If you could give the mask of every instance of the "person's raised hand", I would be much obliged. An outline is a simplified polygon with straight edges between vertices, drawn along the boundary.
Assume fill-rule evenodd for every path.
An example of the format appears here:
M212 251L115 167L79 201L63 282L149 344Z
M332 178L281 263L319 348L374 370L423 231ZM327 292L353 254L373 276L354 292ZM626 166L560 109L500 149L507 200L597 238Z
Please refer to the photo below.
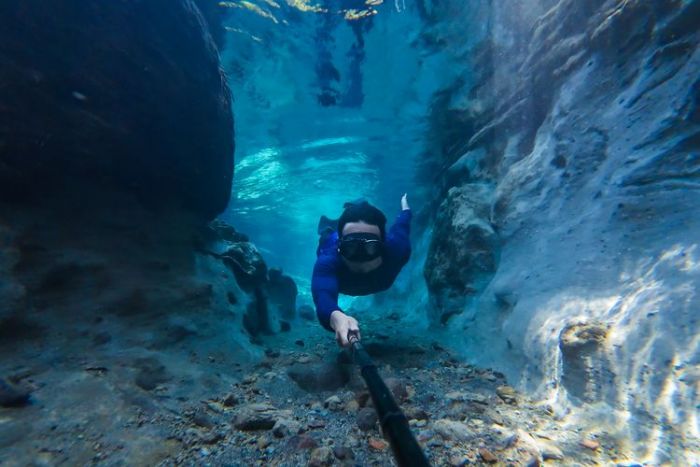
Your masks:
M401 204L402 210L406 210L410 209L410 208L407 201L407 193L404 193L404 194L401 199Z
M350 332L355 333L359 341L361 337L358 323L356 319L343 313L341 310L336 310L331 313L330 320L330 326L335 332L338 345L342 347L348 347L350 344L348 340L348 336Z

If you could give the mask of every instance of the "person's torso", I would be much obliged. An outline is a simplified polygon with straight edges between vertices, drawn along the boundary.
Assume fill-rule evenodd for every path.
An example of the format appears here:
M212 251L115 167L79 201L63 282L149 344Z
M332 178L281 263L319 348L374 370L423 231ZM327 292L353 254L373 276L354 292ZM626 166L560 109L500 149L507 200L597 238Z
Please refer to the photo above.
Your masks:
M391 262L388 258L383 258L382 264L374 270L364 273L359 273L351 271L339 258L339 265L337 274L340 293L353 296L366 295L386 290L391 286L398 272Z
M401 269L400 261L393 257L388 248L382 258L382 263L378 268L366 273L360 273L351 271L341 258L338 252L338 236L337 232L328 232L321 240L317 254L331 255L334 259L336 266L336 274L338 281L339 293L354 296L367 295L387 290L393 283Z

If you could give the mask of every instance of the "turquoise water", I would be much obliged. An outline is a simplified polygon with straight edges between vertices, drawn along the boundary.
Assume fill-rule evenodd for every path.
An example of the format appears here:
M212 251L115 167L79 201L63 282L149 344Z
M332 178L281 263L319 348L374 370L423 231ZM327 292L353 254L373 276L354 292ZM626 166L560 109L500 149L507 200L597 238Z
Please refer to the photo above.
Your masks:
M235 97L237 155L234 198L223 218L235 219L241 230L250 232L271 261L300 279L308 276L315 259L316 227L321 214L338 217L343 202L360 197L369 198L392 217L400 210L399 197L406 191L414 203L420 203L421 194L415 187L416 168L424 150L421 144L427 130L425 116L432 92L444 77L437 78L445 70L430 57L421 59L419 50L410 46L411 36L417 36L419 22L415 15L388 4L381 5L382 13L356 21L345 21L338 2L328 2L327 13L303 12L282 2L279 8L261 5L275 20L253 10L234 8L224 23L230 28L222 57ZM337 69L340 79L332 81L332 88L339 96L335 105L322 105L319 100L324 88L316 70L324 60ZM358 42L352 27L362 28L363 59L356 59L348 54ZM325 43L317 37L324 33L332 35L332 41ZM333 24L325 24L326 18L332 18Z
M392 465L391 454L367 404L364 381L313 311L311 289L319 216L338 217L344 202L364 197L383 210L391 224L405 192L412 210L410 259L388 291L361 297L340 296L339 308L358 320L364 343L400 401L420 442L436 465L482 464L496 459L506 465L700 465L700 100L700 0L120 0L3 0L0 4L0 355L0 465L294 465L339 463L354 450L358 465Z

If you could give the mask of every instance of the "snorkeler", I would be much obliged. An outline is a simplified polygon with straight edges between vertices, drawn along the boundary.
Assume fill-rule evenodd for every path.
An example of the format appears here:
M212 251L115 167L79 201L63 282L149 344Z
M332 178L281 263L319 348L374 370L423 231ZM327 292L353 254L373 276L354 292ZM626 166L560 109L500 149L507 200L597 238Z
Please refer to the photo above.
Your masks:
M411 249L409 237L411 213L405 193L401 199L402 210L387 233L385 229L386 217L379 209L364 201L345 203L343 212L336 224L323 216L319 225L319 233L321 237L317 251L317 259L314 267L311 287L318 318L322 325L327 329L334 332L339 345L346 348L349 344L348 339L349 333L355 333L360 339L358 320L345 314L338 306L338 293L354 296L367 295L386 290L392 285L399 273L410 257Z

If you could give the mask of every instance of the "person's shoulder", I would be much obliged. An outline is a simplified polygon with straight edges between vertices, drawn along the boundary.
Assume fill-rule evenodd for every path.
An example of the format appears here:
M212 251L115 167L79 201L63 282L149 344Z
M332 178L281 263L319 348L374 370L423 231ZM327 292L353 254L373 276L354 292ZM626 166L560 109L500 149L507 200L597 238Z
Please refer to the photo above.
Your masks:
M338 253L336 249L327 249L321 251L317 257L316 262L316 267L326 269L336 269L339 262L339 258Z

